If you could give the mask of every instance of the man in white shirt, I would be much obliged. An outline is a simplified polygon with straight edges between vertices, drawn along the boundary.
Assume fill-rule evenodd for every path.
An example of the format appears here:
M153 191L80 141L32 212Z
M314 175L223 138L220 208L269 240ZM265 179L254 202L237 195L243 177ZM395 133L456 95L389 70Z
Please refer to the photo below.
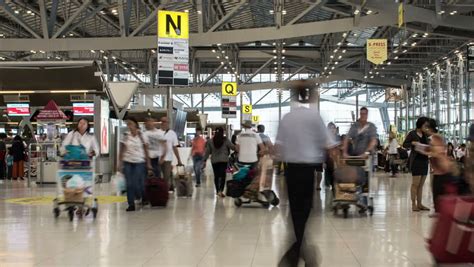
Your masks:
M240 164L252 165L254 168L258 162L258 154L263 155L265 154L265 146L262 141L258 133L252 132L252 125L251 121L246 121L242 124L243 130L238 136L236 140L236 150L238 153L238 160Z
M166 117L161 117L161 124L160 128L159 133L163 135L164 139L163 146L164 146L163 151L161 163L161 167L164 179L167 180L170 186L170 191L174 191L174 188L172 176L172 168L173 154L175 155L178 161L178 167L183 165L177 148L179 143L177 136L175 132L169 128L169 119Z
M309 246L305 245L305 226L310 214L313 202L313 197L315 189L315 171L323 164L326 159L326 151L329 150L334 153L334 149L338 144L325 126L317 110L312 108L300 107L294 107L292 111L284 116L280 123L276 140L275 145L276 156L283 162L285 162L285 172L290 210L296 241L283 257L278 266L283 267L297 266L301 255L305 261L305 266L317 266L316 253L315 249L311 251ZM300 82L295 85L291 92L295 106L299 102L305 104L311 103L316 100L317 92L314 87L310 82Z
M153 173L155 178L161 178L160 164L164 161L164 157L160 157L166 153L166 148L164 136L162 132L156 128L155 123L155 119L151 118L147 118L145 124L146 130L143 135L146 136L150 160L152 167Z

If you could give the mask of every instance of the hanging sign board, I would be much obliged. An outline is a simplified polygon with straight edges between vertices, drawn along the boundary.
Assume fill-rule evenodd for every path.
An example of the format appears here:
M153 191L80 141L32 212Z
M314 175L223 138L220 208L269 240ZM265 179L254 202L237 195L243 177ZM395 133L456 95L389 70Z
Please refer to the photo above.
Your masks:
M221 104L222 114L222 118L237 118L237 83L233 82L223 82L222 85L222 95Z
M160 10L158 13L158 31L157 29L158 36L157 63L158 83L160 85L177 86L187 86L189 82L189 20L188 13L184 12L179 12Z
M242 110L243 114L252 114L252 105L248 104L244 104L242 107Z
M377 65L382 63L387 60L387 39L368 39L367 42L367 60Z
M253 115L252 118L252 124L256 125L259 124L260 120L260 116L258 115Z
M401 28L403 26L404 20L404 8L403 3L400 3L398 9L398 28Z
M237 83L235 82L223 82L222 85L222 96L237 96Z

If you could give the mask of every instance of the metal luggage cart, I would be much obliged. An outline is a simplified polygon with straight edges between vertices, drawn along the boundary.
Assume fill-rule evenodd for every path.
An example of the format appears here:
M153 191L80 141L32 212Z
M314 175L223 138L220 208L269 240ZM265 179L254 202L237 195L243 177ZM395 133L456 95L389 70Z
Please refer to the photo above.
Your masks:
M371 156L366 159L358 157L350 157L343 160L346 166L355 168L352 169L359 175L365 175L365 183L361 184L354 181L346 182L337 182L337 176L335 181L336 193L334 197L332 206L334 214L337 215L339 209L343 210L344 219L348 217L350 206L356 206L359 210L359 214L367 214L367 210L370 216L372 216L374 211L373 202L373 198L370 191L370 183L373 173Z
M57 172L56 178L57 184L57 196L53 201L53 213L56 219L60 216L61 211L66 211L71 222L76 214L80 220L91 213L94 219L97 217L98 209L98 202L96 197L94 197L95 173L95 162L93 158L87 161L60 161L60 168ZM80 188L67 188L67 182L72 178L77 179L82 179L84 185Z

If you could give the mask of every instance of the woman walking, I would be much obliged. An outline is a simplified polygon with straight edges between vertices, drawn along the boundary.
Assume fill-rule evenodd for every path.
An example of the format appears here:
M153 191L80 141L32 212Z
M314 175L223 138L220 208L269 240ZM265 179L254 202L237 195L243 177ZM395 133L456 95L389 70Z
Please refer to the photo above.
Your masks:
M404 141L403 146L404 147L411 150L409 158L409 168L412 174L411 196L412 206L412 211L416 212L430 210L422 204L422 200L423 186L427 176L429 163L428 156L419 152L419 151L427 148L429 143L428 140L428 136L424 132L424 128L428 127L429 118L425 117L420 117L416 123L416 129L409 132Z
M207 161L210 155L213 169L215 186L216 191L216 195L220 197L225 197L224 191L226 174L226 167L227 169L230 154L230 150L234 150L235 146L224 135L224 129L220 127L216 129L214 137L207 142L205 155L203 161L204 162L203 167L205 167Z
M150 159L148 155L147 141L145 136L140 131L138 122L133 118L129 117L126 121L129 132L125 136L121 142L120 151L120 156L119 154L120 161L118 170L121 170L125 177L126 181L128 207L125 211L135 211L135 200L140 199L144 202L144 184L147 173L147 166L150 170L152 169Z

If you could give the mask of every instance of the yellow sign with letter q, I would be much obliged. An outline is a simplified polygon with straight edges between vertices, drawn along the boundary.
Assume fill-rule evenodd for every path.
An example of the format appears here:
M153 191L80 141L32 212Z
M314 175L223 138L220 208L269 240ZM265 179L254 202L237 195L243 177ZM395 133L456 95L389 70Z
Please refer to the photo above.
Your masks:
M158 13L158 38L168 38L185 39L189 39L189 14L185 12L177 12L160 10Z
M237 83L235 82L223 82L222 85L222 95L225 96L237 96Z

